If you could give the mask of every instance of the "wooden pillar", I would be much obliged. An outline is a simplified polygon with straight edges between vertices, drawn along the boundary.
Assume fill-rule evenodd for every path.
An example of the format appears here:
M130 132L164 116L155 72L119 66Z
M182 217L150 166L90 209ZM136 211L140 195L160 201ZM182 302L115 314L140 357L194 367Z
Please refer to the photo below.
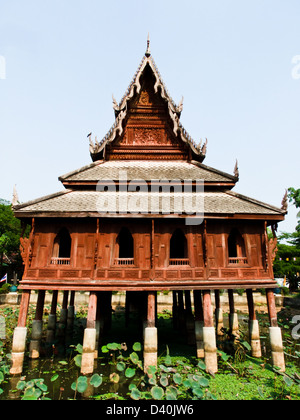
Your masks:
M179 330L183 333L185 333L185 315L184 304L183 291L178 291L178 324Z
M96 343L96 323L97 301L97 292L90 292L89 303L86 328L84 332L83 347L81 369L81 373L85 375L93 373L94 369L94 363Z
M56 317L57 319L56 313L57 309L58 291L54 290L52 294L51 310L48 319L48 324L47 331L46 342L49 343L53 342L55 338L56 324Z
M156 292L148 292L147 307L147 327L155 327L156 311L155 305L156 301Z
M229 289L228 291L229 305L230 312L229 313L229 323L230 333L236 338L240 337L239 336L239 329L238 316L235 310L234 299L234 295L233 290Z
M146 373L149 366L157 366L157 328L155 327L156 307L156 292L148 292L147 305L147 326L144 331L144 370Z
M216 373L218 370L217 361L217 357L216 338L214 325L210 291L205 289L203 292L203 315L204 321L203 334L204 346L205 358L206 370L209 372Z
M222 332L223 326L223 312L220 303L220 294L219 290L215 290L215 314L216 326L217 336L223 336L223 330Z
M71 291L70 296L70 300L67 313L67 328L71 330L72 330L74 324L75 308L75 291Z
M255 357L260 358L262 355L261 351L260 334L258 321L256 318L255 308L254 304L253 293L251 289L246 290L248 306L249 314L249 339L251 346L252 356Z
M31 291L29 290L23 290L20 306L18 322L17 326L14 331L12 346L12 352L11 357L12 365L10 371L11 375L18 375L22 373L26 343L27 330L26 325L26 321L27 317Z
M186 306L185 313L186 326L187 336L187 342L190 346L195 344L195 328L194 317L192 311L191 298L190 291L186 289L185 294L185 308Z
M178 327L178 306L177 297L177 293L178 292L174 291L172 293L173 300L171 301L173 302L172 307L173 326L174 329L177 329Z
M203 308L202 301L201 290L195 290L194 293L194 303L195 325L195 333L196 345L197 357L200 358L204 358L204 350L203 333L204 321Z
M272 327L278 327L277 312L276 308L275 297L273 289L267 289L266 292L267 301L269 318L271 328Z
M101 312L101 292L97 292L97 299L96 318L95 324L96 332L96 337L95 354L95 358L99 357L98 356L98 351L99 345L103 332L103 316Z
M269 327L271 349L273 365L279 367L282 372L286 371L285 370L285 366L284 353L282 338L281 330L278 326L276 306L274 293L273 289L267 289L266 292L268 309L270 324L270 329Z
M39 358L40 352L40 342L42 337L43 323L42 319L43 317L43 313L45 297L45 291L41 289L38 293L38 297L37 302L35 317L32 324L32 333L30 345L29 350L29 357L33 359L35 359Z
M129 324L130 318L130 295L128 291L126 291L125 302L125 327L127 328Z

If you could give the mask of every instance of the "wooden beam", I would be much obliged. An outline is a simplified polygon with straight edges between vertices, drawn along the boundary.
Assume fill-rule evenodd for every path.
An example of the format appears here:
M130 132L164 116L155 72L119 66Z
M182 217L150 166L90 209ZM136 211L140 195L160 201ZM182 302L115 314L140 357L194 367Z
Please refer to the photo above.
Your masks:
M86 327L89 328L95 328L95 324L97 311L97 294L96 292L92 292L90 293L89 302L87 319L87 323Z
M204 323L204 327L212 327L214 326L213 319L213 314L212 310L211 297L210 290L204 290L203 293L203 311Z
M58 290L53 290L52 296L51 309L50 314L52 315L56 315L57 306L58 296Z
M23 291L21 300L19 314L18 323L18 327L26 327L26 322L28 311L28 310L30 299L31 290L25 290L27 291Z
M271 327L278 327L277 313L275 300L274 291L273 289L268 289L266 292L267 301L268 309L270 324Z
M228 293L229 303L230 312L232 315L235 311L234 298L233 291L232 289L228 289Z
M198 321L204 321L203 309L202 298L201 290L194 290L194 306L195 320Z
M147 312L147 326L150 327L155 327L156 309L156 292L148 292Z
M43 316L43 312L45 299L45 290L40 290L38 293L37 305L36 306L35 320L42 320Z
M255 306L254 305L253 293L252 289L247 289L246 292L248 305L249 315L249 319L253 321L254 320L256 320Z

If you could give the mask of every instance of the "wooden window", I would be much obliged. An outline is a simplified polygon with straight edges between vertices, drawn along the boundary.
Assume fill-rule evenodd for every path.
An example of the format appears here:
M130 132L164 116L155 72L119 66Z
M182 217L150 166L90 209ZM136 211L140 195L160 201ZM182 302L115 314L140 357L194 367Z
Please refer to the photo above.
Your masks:
M117 253L118 257L115 258L114 263L116 265L134 265L134 243L133 238L128 228L123 227L120 231L119 235L118 235L116 244L117 246Z
M189 265L189 262L187 248L187 240L184 234L181 229L176 229L171 238L170 243L170 254L169 265Z
M70 265L71 245L71 238L69 232L66 228L62 228L57 235L54 241L53 250L51 261L51 264L58 265Z
M241 234L238 230L239 229L232 229L228 238L228 256L229 258L228 263L231 264L237 264L241 265L248 264L248 260L247 260L244 240Z

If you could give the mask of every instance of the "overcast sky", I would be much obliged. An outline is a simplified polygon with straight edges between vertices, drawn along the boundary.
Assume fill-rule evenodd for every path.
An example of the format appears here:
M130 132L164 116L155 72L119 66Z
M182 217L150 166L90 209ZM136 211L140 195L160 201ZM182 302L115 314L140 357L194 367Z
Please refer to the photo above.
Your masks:
M208 151L204 163L226 172L233 173L235 159L239 160L240 178L235 191L280 207L286 187L299 188L300 120L300 0L180 0L123 1L81 0L0 0L0 146L1 168L0 197L11 201L14 183L16 183L20 201L23 202L62 190L58 176L91 163L87 135L91 131L101 140L114 122L111 94L119 101L125 92L145 52L148 31L151 39L151 52L170 94L177 104L184 95L184 106L181 118L182 124L196 142L208 137ZM291 205L286 221L280 224L279 230L293 231L296 224L296 211Z

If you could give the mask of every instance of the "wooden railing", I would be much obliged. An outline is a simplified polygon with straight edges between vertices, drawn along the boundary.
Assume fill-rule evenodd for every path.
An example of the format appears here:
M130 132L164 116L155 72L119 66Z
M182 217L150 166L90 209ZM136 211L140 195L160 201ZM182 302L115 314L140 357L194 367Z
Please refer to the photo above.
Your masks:
M51 260L51 265L70 265L70 258L62 258L52 257Z
M189 258L170 258L169 261L169 265L175 266L182 265L189 265Z
M244 265L248 264L248 262L247 257L229 257L228 263L230 264L237 265Z
M123 266L127 266L134 265L134 258L115 258L114 261L114 265Z

